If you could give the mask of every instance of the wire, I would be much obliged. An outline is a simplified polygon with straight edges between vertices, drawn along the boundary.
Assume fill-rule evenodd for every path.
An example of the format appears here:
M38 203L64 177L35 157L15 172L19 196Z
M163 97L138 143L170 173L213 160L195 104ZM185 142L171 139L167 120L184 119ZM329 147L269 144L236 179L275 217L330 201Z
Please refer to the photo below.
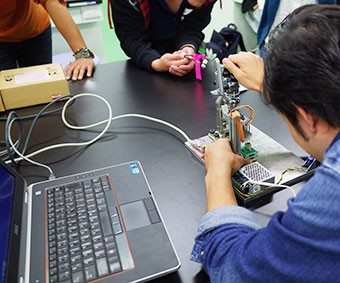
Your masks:
M7 156L8 154L8 150L6 149L7 150L0 151L0 157L4 157L5 159L9 157ZM18 144L18 140L13 144L17 147ZM0 143L4 143L6 142L2 142ZM10 150L12 150L11 148Z
M34 161L29 158L46 151L53 149L62 147L77 146L85 146L89 145L93 143L99 139L105 134L109 127L111 123L112 119L112 109L109 103L105 99L98 95L90 93L82 93L84 94L79 94L71 97L65 104L62 110L62 119L66 126L70 127L72 129L87 129L101 124L106 122L107 123L103 130L94 138L86 142L78 143L66 143L58 144L46 147L29 154L25 156L23 155L15 148L16 153L21 157L14 159L14 162L25 160L33 164L44 167L50 171L50 176L54 176L53 172L50 167ZM73 102L77 98L84 96L89 96L94 97L103 101L106 105L108 109L109 114L108 115L108 119L104 121L90 125L86 126L81 126L79 127L71 125L66 121L65 114L69 104ZM14 146L10 136L10 131L8 137L10 141L12 146ZM10 161L5 162L9 163Z
M303 170L305 168L301 166L295 166L297 167L293 167L287 168L283 170L279 179L276 183L276 184L280 184L283 178L284 174L288 172L289 171L299 170Z
M127 117L134 118L140 118L148 120L162 124L169 127L173 129L182 135L186 140L187 141L191 143L193 142L185 132L176 126L170 123L160 119L144 115L140 114L124 114L112 118L112 120L117 120L123 118L129 118Z
M38 166L46 168L50 173L50 178L54 178L52 177L55 176L52 169L48 166L44 164L37 162L31 159L26 157L20 152L19 151L13 143L11 137L11 136L9 133L8 137L8 141L11 146L11 147L15 152L18 155L23 159L28 162ZM9 132L10 133L12 124L13 124L15 120L11 120L11 121L9 124L8 130ZM14 162L13 159L12 162Z
M253 122L255 113L254 109L251 106L247 105L240 105L235 107L229 111L229 115L231 116L232 112L237 111L235 110L246 109L249 111L250 116L246 122L244 123L247 125L251 124Z
M41 109L36 115L27 116L24 118L29 119L26 117L34 117L30 128L27 134L26 139L22 153L23 154L25 153L28 146L29 141L34 127L38 119L43 116L49 115L56 112L68 107L70 103L66 104L66 102L62 108L57 108L56 110L52 110L47 112L45 112L46 109L52 105L68 97L72 97L74 95L69 94L69 95L62 96L50 102ZM73 105L73 99L71 102L72 102Z
M247 180L243 185L245 185L249 183L254 184L260 185L262 186L266 186L266 188L260 191L266 190L270 188L277 187L279 187L291 190L292 193L295 198L296 196L296 194L294 190L290 187L286 185L275 184L267 182L263 182L251 180Z
M181 134L188 142L192 142L192 138L191 140L188 135L182 130L176 126L170 123L160 119L145 115L139 114L123 114L113 117L111 120L113 121L124 118L139 118L148 120L162 124L167 126L175 130ZM90 127L93 127L98 126L106 122L107 122L107 120L101 121L91 125L87 126L73 126L69 124L68 124L66 120L64 120L65 116L63 111L63 116L62 118L65 125L72 129L78 129L76 130L82 129L86 129Z
M62 110L62 107L54 109L55 110L45 111L45 110L52 105L68 97L73 96L69 94L69 95L62 96L52 101L45 106L36 114L23 116L19 116L13 111L10 112L7 118L0 118L0 121L6 121L5 132L5 141L0 141L2 143L6 146L6 151L1 152L0 155L5 160L10 157L12 163L17 163L14 161L15 155L14 157L15 152L10 146L7 139L8 133L8 126L12 119L14 120L18 120L19 134L18 140L15 143L15 147L19 148L21 142L23 130L23 121L25 120L34 119L28 132L26 136L26 140L22 151L20 152L23 154L25 153L31 136L32 131L38 118L52 114ZM68 107L69 107L73 104L69 104Z
M91 127L97 126L109 121L112 121L124 118L129 118L127 117L134 118L141 118L149 120L163 124L179 132L188 142L192 143L193 141L186 135L184 131L183 131L177 127L165 121L155 118L140 114L124 114L112 118L112 119L102 121L91 125L85 126L75 126L71 125L66 121L64 116L62 119L66 125L72 129L87 129ZM85 146L90 144L98 140L106 131L108 127L104 127L106 128L101 132L102 133L90 141L81 143L68 143L58 144L46 147L38 150L27 155L25 156L31 158L32 157L49 150L57 148L73 146ZM16 162L22 160L22 158L16 158L15 160ZM76 96L73 98L77 98Z
M51 168L46 165L36 162L30 159L32 157L49 150L63 147L80 146L86 146L91 144L95 142L101 138L107 131L112 121L124 118L140 118L148 120L162 124L169 127L173 129L182 135L187 141L191 143L193 142L185 132L176 126L170 123L163 120L148 116L140 114L125 114L113 117L112 116L112 109L110 105L107 100L100 96L95 94L89 93L82 93L74 96L70 95L71 99L67 100L62 109L61 117L63 122L68 128L76 130L83 130L99 126L100 125L106 123L106 125L102 131L94 138L86 142L74 143L64 143L52 145L38 150L29 154L25 155L17 149L18 145L18 142L14 145L10 136L10 126L8 131L8 138L10 141L12 147L15 147L15 152L20 156L12 160L6 161L6 163L13 162L17 162L23 160L30 162L33 164L44 167L50 171L50 176L55 176ZM66 116L66 110L74 100L80 97L84 97L85 96L89 96L94 97L103 101L106 105L108 109L109 114L108 119L104 120L88 125L82 126L78 126L72 125L67 121ZM47 105L36 115L28 133L28 137L27 138L24 146L24 150L26 150L33 128L38 118L42 116L44 111L52 104L52 102ZM12 121L10 125L12 125Z
M62 96L56 99L55 99L46 105L47 107L58 102L59 102L65 98L73 96L72 94L67 94L69 95ZM41 114L41 117L50 115L60 111L64 108L62 107L60 107L49 111L47 111ZM28 120L33 119L42 111L39 111L38 114L27 115L25 116L20 116L20 119L23 120ZM0 121L6 122L9 119L7 118L9 117L5 118L0 117ZM70 107L71 105L67 106Z

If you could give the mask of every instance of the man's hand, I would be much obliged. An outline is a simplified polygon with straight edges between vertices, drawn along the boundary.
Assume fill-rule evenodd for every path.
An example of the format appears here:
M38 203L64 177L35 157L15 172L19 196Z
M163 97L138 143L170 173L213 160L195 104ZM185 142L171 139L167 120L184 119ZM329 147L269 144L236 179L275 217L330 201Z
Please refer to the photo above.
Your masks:
M45 1L45 8L48 13L55 24L58 30L62 35L65 39L69 45L72 51L75 52L80 48L87 46L80 32L78 27L71 16L65 4L60 3L63 1L54 0ZM94 68L94 61L90 58L84 58L73 61L66 68L66 75L67 79L77 80L81 80L84 76L85 72L87 77L91 76Z
M213 173L214 174L223 175L229 177L234 173L242 166L251 162L249 159L244 158L239 155L234 154L231 148L229 140L222 138L224 139L219 139L215 142L208 145L205 151L205 163L207 174Z
M233 190L231 179L232 174L239 169L242 165L249 164L251 161L233 153L228 139L218 139L217 141L207 146L205 153L205 164L207 173L205 178L207 199L207 205L206 210L207 212L222 206L229 205L237 205L237 203Z
M95 64L93 59L91 58L80 58L76 60L75 60L66 66L65 69L66 73L66 77L68 80L71 79L74 81L78 80L82 80L86 73L86 77L91 77Z
M247 88L258 92L262 92L262 87L264 75L264 64L262 58L250 52L239 52L241 53L231 55L230 54L228 58L224 58L222 62L227 69L232 73L239 82L241 84Z

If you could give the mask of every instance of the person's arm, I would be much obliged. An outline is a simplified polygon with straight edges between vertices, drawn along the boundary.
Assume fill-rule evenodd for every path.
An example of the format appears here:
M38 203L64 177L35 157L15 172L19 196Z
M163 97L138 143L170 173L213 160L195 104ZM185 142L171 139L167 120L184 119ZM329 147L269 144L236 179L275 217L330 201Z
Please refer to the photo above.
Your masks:
M72 50L73 53L82 48L86 47L85 42L78 28L67 9L68 8L57 0L47 0L44 6L57 28L62 35L65 39ZM68 79L72 78L72 80L81 80L85 74L90 77L94 68L94 62L92 58L79 58L69 64L66 70L66 75Z
M218 139L217 141L207 146L205 153L205 157L206 175L205 179L207 199L207 212L225 205L237 205L236 199L233 190L231 178L232 174L239 169L242 165L249 164L251 161L233 153L228 139Z
M262 92L262 87L264 76L264 63L261 57L250 52L241 52L237 54L230 55L222 61L224 65L235 77L239 82L241 84L247 88L258 92Z
M158 51L157 51L151 47L151 43L146 30L143 17L140 11L135 10L128 0L112 0L111 3L112 17L116 34L120 42L121 47L126 54L128 56L135 62L138 67L152 71L151 62L161 57Z
M340 197L339 191L336 189L340 181L340 176L334 169L320 166L313 178L308 181L295 198L288 201L288 210L284 212L278 212L273 215L267 226L261 229L255 214L249 210L238 206L226 205L212 210L204 215L199 225L198 233L191 256L192 260L202 263L212 282L338 282L339 274L334 273L334 262L338 262L340 251L338 208L333 202ZM326 199L323 187L327 187L329 195Z

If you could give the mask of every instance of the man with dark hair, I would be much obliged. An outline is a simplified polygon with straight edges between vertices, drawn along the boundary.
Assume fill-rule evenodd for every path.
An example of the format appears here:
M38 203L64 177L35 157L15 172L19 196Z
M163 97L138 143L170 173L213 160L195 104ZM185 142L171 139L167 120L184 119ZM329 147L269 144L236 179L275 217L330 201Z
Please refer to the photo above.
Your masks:
M275 213L266 227L261 228L255 215L247 209L238 206L232 189L231 174L247 161L231 151L228 140L221 139L207 147L205 160L206 168L207 213L201 221L198 234L192 254L192 259L203 264L212 282L340 282L340 110L340 7L336 5L311 5L302 7L295 11L280 25L271 41L263 76L263 62L258 56L248 53L230 56L222 61L241 83L261 92L265 101L273 105L285 121L293 138L302 148L321 162L314 175L304 186L295 198L288 200L288 211Z

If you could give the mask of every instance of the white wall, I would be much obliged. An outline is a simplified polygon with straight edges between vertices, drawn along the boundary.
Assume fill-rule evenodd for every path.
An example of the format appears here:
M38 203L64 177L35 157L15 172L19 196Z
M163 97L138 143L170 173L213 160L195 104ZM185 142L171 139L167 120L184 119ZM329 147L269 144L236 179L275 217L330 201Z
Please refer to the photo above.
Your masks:
M105 57L104 51L102 34L100 28L100 23L103 19L103 13L101 4L97 5L92 5L83 7L69 8L68 9L70 13L76 24L77 24L86 43L91 49L94 53L99 59ZM72 56L72 51L65 40L58 31L51 21L52 27L52 44L53 56L57 55L62 54L62 56L58 56L58 60L65 58L64 62L60 62L64 67L64 64L74 60ZM63 53L70 53L66 54Z

